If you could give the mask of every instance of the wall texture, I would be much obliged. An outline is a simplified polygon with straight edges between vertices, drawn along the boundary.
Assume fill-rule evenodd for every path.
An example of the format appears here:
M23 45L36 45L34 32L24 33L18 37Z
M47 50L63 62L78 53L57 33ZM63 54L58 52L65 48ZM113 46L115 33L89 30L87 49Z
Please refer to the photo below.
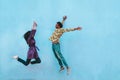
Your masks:
M118 0L0 0L0 79L3 80L120 80L120 35L120 25L119 27L120 19L120 1ZM64 15L69 16L64 25L64 28L69 28L73 27L82 26L84 30L65 33L61 38L61 47L62 53L66 59L71 68L71 73L68 77L66 74L66 70L60 73L59 72L59 66L55 58L51 48L51 43L48 39L54 30L55 29L55 25L57 21L61 21ZM38 24L37 32L35 38L36 38L37 46L40 48L39 55L43 63L40 64L25 66L13 59L12 60L12 56L17 55L26 60L26 58L28 47L23 37L23 35L26 31L31 29L34 19Z

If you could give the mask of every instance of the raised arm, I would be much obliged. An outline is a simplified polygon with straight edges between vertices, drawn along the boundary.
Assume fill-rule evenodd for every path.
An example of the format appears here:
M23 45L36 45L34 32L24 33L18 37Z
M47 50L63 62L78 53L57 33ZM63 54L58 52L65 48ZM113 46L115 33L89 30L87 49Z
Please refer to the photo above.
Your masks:
M63 16L63 19L61 23L64 24L64 23L67 18L67 16Z
M32 28L30 35L28 39L28 41L35 36L37 25L36 21L35 23L34 21Z
M34 22L32 28L32 30L36 30L37 26L37 24L38 23Z

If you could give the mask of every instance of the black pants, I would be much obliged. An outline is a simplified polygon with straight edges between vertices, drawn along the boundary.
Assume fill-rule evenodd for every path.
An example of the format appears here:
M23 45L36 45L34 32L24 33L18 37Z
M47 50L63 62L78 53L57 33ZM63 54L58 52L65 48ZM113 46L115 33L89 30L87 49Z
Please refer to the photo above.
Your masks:
M24 59L18 58L18 61L25 65L26 66L31 63L32 64L42 63L41 62L41 61L39 57L37 59L36 57L34 61L31 61L31 59L26 59L26 61L22 60Z

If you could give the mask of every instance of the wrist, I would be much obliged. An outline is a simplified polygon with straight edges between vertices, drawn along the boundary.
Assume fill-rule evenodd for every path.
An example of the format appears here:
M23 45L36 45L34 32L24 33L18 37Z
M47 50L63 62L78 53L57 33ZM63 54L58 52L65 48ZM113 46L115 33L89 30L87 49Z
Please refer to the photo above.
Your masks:
M77 30L77 28L74 28L74 30Z
M65 19L62 20L65 21Z
M36 30L37 26L33 26L33 28L31 29Z

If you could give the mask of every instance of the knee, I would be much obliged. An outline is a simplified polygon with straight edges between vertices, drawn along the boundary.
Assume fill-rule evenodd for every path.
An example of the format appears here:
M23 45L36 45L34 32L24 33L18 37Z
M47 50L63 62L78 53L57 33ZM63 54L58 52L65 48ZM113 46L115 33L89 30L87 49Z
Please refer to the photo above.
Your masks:
M30 63L27 62L26 61L25 66L27 66L31 63L29 62Z
M28 66L30 64L25 64L25 66Z
M41 60L39 60L38 63L41 63Z

